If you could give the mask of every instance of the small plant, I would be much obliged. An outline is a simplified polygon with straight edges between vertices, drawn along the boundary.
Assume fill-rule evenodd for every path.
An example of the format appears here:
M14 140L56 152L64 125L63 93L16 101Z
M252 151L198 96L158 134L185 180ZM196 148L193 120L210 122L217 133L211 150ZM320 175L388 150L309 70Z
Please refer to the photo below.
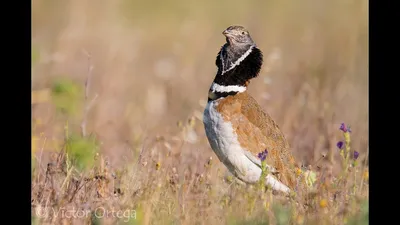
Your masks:
M95 138L91 137L82 137L79 135L72 135L68 138L67 143L67 154L70 156L71 162L72 160L79 170L84 170L92 167L94 164L96 152L98 151L98 144Z
M265 191L265 178L268 174L268 169L266 165L266 158L268 154L268 150L266 148L265 150L259 153L258 152L258 157L261 161L261 171L262 171L259 182L259 187L261 191Z
M276 220L276 224L278 225L282 225L289 224L289 222L291 218L291 213L292 215L290 208L287 208L277 204L275 205L274 205L273 209Z
M80 100L83 100L82 93L82 88L77 84L70 80L66 79L58 79L54 84L52 88L52 96L53 102L58 110L69 115L74 115L78 112L79 106L81 102Z
M342 159L342 166L344 174L343 173L342 178L346 178L348 174L348 171L350 166L354 167L357 166L357 160L359 157L359 152L354 150L353 152L351 149L351 128L344 123L341 123L341 125L339 129L343 132L343 136L344 140L341 140L337 142L337 146L340 152L340 155Z

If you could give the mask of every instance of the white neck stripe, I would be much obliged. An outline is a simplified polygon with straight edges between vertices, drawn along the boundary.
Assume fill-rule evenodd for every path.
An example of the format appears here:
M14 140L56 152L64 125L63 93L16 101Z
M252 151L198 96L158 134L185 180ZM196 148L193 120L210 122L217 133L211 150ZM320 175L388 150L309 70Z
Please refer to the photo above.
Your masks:
M220 59L221 57L222 67L222 71L221 75L222 75L231 70L240 64L252 51L252 50L255 46L256 45L251 45L249 49L238 59L237 58L236 62L230 64L232 65L226 70L224 68L224 63L222 55L222 50L221 52Z
M222 55L223 49L225 47L222 47L220 53L220 58L222 66L222 71L221 75L225 73L225 67L224 69L225 65L224 59Z
M213 92L242 92L246 91L247 88L244 86L234 85L230 85L226 86L217 84L218 83L213 82L211 86L212 93Z

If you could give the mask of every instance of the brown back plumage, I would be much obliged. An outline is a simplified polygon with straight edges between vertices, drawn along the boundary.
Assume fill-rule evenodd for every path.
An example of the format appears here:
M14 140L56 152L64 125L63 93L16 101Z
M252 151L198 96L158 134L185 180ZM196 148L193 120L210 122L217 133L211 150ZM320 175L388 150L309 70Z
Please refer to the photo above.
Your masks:
M252 98L245 90L245 92L226 97L225 99L220 100L217 109L224 117L225 120L231 122L234 130L242 147L252 153L256 158L259 153L266 149L268 150L268 155L266 160L267 164L273 167L277 170L278 174L276 175L279 180L287 185L292 189L296 186L296 166L295 161L289 150L289 145L283 134L276 123L272 119L269 115L264 112L254 98Z

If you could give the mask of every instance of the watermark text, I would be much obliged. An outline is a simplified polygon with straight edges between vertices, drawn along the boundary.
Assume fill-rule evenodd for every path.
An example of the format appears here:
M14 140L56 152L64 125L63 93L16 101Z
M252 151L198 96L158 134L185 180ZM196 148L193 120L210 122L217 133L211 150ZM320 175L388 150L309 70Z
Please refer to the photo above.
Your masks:
M123 220L124 222L128 222L131 219L136 219L136 210L127 209L123 210L119 210L109 209L102 207L98 207L93 210L78 209L74 207L70 208L60 207L61 208L46 207L37 206L35 209L35 215L40 218L52 218L57 217L55 218L76 219L82 219L90 217L100 218L115 218Z

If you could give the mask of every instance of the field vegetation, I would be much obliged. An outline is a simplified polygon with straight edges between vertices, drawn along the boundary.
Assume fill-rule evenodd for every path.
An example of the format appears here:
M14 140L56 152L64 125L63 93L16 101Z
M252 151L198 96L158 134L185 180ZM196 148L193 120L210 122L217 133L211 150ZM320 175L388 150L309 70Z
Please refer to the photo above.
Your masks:
M216 1L168 0L163 1L113 0L77 0L61 1L33 0L32 8L32 224L305 224L313 225L338 224L368 224L368 1L362 0L319 1L315 0L246 1L226 0ZM272 117L284 132L291 146L291 150L302 168L299 172L307 181L307 187L296 191L296 195L289 197L277 195L256 185L244 185L232 177L210 148L202 125L202 116L209 87L216 73L215 57L225 40L221 32L227 27L234 24L246 26L264 55L264 63L260 75L250 83L249 92Z

